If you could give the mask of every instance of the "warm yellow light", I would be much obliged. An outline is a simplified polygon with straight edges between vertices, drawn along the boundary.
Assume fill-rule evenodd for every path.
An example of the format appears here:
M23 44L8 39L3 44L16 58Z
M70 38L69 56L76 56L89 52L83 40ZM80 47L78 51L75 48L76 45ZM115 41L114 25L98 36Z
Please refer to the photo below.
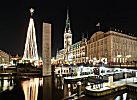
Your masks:
M130 55L125 56L128 58L129 58L132 56Z
M97 60L94 56L93 60Z
M37 100L38 96L39 80L39 78L35 78L33 79L32 79L22 82L22 87L24 92L25 98L25 100Z
M121 57L121 55L117 55L117 57Z

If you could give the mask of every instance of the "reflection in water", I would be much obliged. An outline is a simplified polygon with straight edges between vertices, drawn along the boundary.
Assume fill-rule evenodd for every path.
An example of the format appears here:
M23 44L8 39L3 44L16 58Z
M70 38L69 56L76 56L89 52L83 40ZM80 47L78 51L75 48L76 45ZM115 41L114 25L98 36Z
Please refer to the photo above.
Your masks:
M63 91L63 86L64 82L62 78L56 78L55 81L55 85L58 89L62 89Z
M21 82L23 83L21 84L24 92L25 98L25 100L37 100L38 96L38 90L39 86L42 86L43 82L42 83L42 78L32 78L32 79Z
M120 100L120 96L117 96L115 100Z
M76 83L72 83L68 84L69 83L65 83L60 79L58 79L50 77L46 77L42 78L31 78L27 80L17 79L19 78L15 79L18 81L14 81L15 83L15 85L13 89L9 91L3 92L1 96L0 94L0 100L4 100L2 99L5 98L5 100L8 100L6 99L9 95L10 96L10 100L62 100L67 97L76 93L77 91L77 85ZM98 97L86 96L80 99L81 100L137 100L137 98L136 93L128 92L127 94L127 91L122 91L117 93L116 93L101 97ZM0 91L3 90L7 89L12 86L14 85L13 80L10 78L4 77L0 77Z
M13 89L13 82L12 77L0 77L0 92L3 91L8 90L6 89L11 90Z
M124 93L118 96L115 96L117 97L113 100L127 100L127 93Z
M55 88L57 88L58 91L62 93L63 97L65 98L72 95L76 93L77 85L77 83L64 83L64 82L63 78L58 77L56 78L55 78L53 86L54 84ZM63 99L63 98L62 97L62 99Z
M3 80L3 91L7 90L9 86L9 84L8 80Z
M77 83L69 83L71 84L67 83L64 83L60 78L56 78L54 81L54 84L52 83L55 87L57 90L57 91L61 92L63 90L63 94L62 92L63 97L61 99L65 98L74 94L77 92ZM113 94L101 97L96 97L98 98L90 96L86 96L80 99L81 100L131 100L129 99L133 100L137 100L137 96L136 98L135 95L132 95L131 97L130 93L125 93L128 91L123 91ZM83 83L82 88L83 86L82 91L84 91L84 84ZM58 99L54 99L52 100L56 100ZM135 99L133 99L134 96ZM62 87L63 85L63 88Z
M52 89L52 81L51 77L47 77L43 78L43 100L53 100L52 97L53 96L55 96L56 98L57 94L56 96L51 94L53 93L51 92L56 91L54 90L52 91L53 87ZM57 98L57 100L58 100L58 99Z
M123 96L123 100L126 100L127 96L127 93L124 93Z
M64 84L64 97L67 97L73 94L73 84Z

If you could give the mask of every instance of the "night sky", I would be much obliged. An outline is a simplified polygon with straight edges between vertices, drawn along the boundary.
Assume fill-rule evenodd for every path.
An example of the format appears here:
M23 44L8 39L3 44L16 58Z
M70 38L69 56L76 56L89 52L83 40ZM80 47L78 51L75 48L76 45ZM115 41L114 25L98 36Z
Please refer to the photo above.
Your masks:
M77 41L81 40L82 34L83 32L86 36L91 37L94 32L98 31L98 27L96 27L96 23L100 22L102 32L103 31L108 31L111 25L113 31L116 27L117 30L122 30L124 34L134 34L134 36L136 36L137 30L137 5L136 7L137 1L135 0L2 0L0 3L0 49L14 56L14 55L19 54L21 57L23 54L26 37L27 30L29 22L30 14L29 10L32 6L35 9L33 17L35 22L36 33L37 37L37 42L39 55L41 55L41 41L42 27L42 23L43 21L52 23L52 56L56 56L55 55L57 48L62 50L63 46L63 37L65 25L66 14L66 10L67 6L69 6L70 14L70 20L71 28L73 36L73 43L77 42Z

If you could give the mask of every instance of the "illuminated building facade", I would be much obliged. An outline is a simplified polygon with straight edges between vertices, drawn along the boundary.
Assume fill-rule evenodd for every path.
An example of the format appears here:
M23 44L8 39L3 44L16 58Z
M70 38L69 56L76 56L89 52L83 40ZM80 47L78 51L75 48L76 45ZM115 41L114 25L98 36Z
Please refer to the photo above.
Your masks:
M92 65L101 63L108 64L118 64L118 63L127 65L127 62L132 62L136 61L137 64L137 52L136 54L137 48L137 38L120 32L111 31L105 32L99 31L94 33L88 41L86 38L82 38L82 40L73 44L72 43L72 36L70 28L69 17L68 18L68 13L67 11L67 15L66 26L64 36L64 49L62 49L57 51L56 60L58 64L62 64L66 63L66 61L70 63L68 64L74 63L72 64L85 63L90 63L94 64Z
M9 64L11 60L11 56L7 53L1 50L0 51L0 64Z
M87 43L87 39L85 38L83 38L82 41L80 41L76 43L71 46L71 50L73 63L79 64L77 63L86 63L87 61L86 62L87 58L87 55L86 57L87 52L86 49Z
M85 38L83 38L82 41L77 42L71 45L70 47L70 51L68 53L68 58L69 64L73 63L74 64L82 63L86 63L87 61L88 60L86 54L87 56L87 48L86 50L87 46L87 39ZM57 51L56 59L58 63L63 63L64 58L63 60L64 54L64 49Z
M74 44L72 44L72 36L70 28L70 26L69 13L67 9L67 15L66 24L64 36L64 49L58 50L57 53L56 57L57 63L62 64L60 63L70 64L74 63L72 64L79 63L85 63L86 61L86 48L87 40L86 38L82 38L82 41L80 41Z
M62 50L57 50L56 59L57 64L60 64L64 63L64 49L60 49Z
M111 31L105 32L97 31L99 32L94 33L91 37L89 41L88 39L87 48L87 55L89 59L89 62L109 62L107 63L111 64L115 63L114 64L118 63L125 64L128 60L129 62L133 61L137 61L137 52L136 54L137 48L137 38L135 37L120 33L120 32Z

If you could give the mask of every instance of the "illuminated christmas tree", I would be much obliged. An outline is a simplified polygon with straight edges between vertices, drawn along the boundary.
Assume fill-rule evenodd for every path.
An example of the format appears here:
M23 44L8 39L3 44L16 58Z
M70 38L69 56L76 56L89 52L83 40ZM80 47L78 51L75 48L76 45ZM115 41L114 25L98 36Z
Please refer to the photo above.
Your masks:
M39 58L38 57L37 45L36 40L36 36L35 32L36 34L35 30L34 21L32 17L33 13L34 13L34 9L31 8L30 10L31 16L29 23L29 24L27 32L27 36L25 45L24 54L22 59L25 60L34 61L38 61Z

